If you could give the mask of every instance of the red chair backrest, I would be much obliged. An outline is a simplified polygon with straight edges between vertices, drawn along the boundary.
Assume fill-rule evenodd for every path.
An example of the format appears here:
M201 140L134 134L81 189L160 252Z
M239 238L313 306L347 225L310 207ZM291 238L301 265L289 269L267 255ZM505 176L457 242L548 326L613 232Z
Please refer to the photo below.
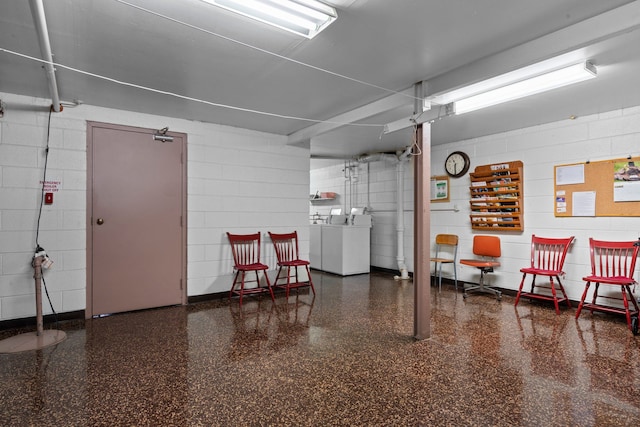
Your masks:
M636 245L637 241L608 241L596 240L590 237L590 255L591 259L592 275L603 277L623 277L633 280L633 276L635 271L635 265L640 247Z
M259 232L251 234L232 234L228 232L227 233L228 238L231 245L234 261L236 268L245 265L255 264L260 262L260 242L261 238Z
M475 235L473 242L473 252L475 255L488 257L497 258L501 256L501 251L500 238L496 236Z
M569 246L573 240L574 236L567 238L550 238L538 237L532 234L531 249L531 267L542 270L557 271L562 271L563 266Z
M298 242L297 231L281 234L269 232L269 235L273 243L277 258L279 263L297 260L298 258Z

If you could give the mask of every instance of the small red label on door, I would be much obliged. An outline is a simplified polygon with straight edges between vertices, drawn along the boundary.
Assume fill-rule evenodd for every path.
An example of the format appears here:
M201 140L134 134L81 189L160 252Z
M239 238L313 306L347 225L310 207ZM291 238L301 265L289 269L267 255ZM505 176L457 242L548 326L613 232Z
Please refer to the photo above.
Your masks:
M53 204L53 193L45 193L45 198L44 200L47 205Z

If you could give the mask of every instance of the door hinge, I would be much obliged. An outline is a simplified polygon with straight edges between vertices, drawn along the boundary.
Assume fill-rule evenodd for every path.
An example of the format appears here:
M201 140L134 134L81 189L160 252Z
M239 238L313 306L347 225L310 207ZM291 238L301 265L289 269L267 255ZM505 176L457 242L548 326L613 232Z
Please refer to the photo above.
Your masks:
M183 288L183 279L180 279L180 290L184 289Z
M185 226L183 224L183 217L181 214L180 219L180 227L181 227Z

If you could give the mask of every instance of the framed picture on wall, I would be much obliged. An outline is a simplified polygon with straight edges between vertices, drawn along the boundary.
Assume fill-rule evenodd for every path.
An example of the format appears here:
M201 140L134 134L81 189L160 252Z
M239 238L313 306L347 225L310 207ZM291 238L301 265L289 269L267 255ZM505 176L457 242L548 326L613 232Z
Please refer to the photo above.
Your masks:
M431 202L449 202L450 198L449 191L449 177L445 175L441 176L435 176L431 177L431 187L430 185L431 196L430 198Z

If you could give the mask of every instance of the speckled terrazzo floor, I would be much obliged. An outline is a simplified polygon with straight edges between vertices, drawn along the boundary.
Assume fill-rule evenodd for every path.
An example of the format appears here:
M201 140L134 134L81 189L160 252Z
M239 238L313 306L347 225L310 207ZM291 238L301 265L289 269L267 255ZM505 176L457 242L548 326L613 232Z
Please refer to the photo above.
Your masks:
M305 292L286 301L283 293L278 294L274 305L270 299L247 298L240 310L236 301L222 300L118 315L81 322L64 322L55 327L68 333L66 341L43 350L0 355L0 426L353 426L553 426L637 425L640 421L640 339L633 336L621 317L586 313L576 322L573 309L564 308L558 317L551 306L522 301L516 310L509 295L499 303L489 295L474 295L465 300L448 285L439 293L432 287L432 339L417 342L413 338L413 284L394 281L390 274L376 273L343 278L314 272L317 297ZM21 331L0 331L0 340Z

